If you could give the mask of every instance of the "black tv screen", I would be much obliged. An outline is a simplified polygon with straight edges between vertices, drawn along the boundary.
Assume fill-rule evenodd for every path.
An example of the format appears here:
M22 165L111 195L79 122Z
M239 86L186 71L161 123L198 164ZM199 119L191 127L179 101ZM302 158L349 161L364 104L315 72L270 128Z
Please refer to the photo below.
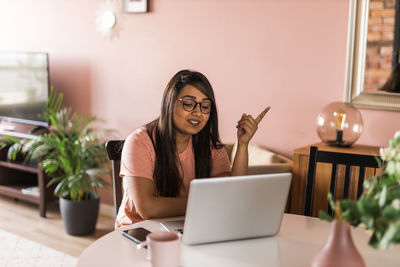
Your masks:
M5 52L0 52L0 120L4 120L30 124L44 126L48 126L48 123L43 119L43 114L46 109L49 88L48 53Z

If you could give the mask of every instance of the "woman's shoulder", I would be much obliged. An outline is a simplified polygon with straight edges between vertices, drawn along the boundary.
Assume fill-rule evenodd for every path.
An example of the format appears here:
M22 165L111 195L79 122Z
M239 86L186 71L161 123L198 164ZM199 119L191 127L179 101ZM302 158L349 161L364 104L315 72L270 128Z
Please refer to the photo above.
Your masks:
M146 142L151 142L150 138L148 134L145 126L141 126L132 132L128 135L125 141L125 143L138 142L136 141L148 143Z

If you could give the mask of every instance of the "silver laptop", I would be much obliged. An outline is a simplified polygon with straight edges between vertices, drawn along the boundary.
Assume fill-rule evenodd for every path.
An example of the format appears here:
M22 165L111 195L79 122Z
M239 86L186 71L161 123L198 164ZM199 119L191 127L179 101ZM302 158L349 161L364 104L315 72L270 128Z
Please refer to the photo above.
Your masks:
M278 233L280 228L282 218L286 204L292 176L292 173L283 173L279 174L269 174L201 179L196 179L191 182L187 207L185 221L175 221L162 223L163 227L170 231L181 231L183 228L183 243L189 245L234 240L259 237L272 236Z

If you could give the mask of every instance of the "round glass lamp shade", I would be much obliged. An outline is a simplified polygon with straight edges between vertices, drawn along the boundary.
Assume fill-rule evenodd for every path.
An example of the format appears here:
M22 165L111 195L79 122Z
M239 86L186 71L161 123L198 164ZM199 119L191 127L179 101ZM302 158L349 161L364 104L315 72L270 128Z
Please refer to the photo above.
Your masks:
M317 132L321 140L331 146L349 147L360 137L363 130L363 122L361 114L354 106L348 103L338 102L333 102L324 107L317 117L316 124L317 122Z

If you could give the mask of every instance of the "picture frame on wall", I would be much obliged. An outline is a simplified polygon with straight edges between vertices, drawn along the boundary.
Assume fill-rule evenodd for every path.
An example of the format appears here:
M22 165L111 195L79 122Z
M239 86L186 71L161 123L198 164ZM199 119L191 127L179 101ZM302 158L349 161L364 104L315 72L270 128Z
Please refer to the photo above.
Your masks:
M148 0L122 0L122 11L128 13L144 13L148 12Z

